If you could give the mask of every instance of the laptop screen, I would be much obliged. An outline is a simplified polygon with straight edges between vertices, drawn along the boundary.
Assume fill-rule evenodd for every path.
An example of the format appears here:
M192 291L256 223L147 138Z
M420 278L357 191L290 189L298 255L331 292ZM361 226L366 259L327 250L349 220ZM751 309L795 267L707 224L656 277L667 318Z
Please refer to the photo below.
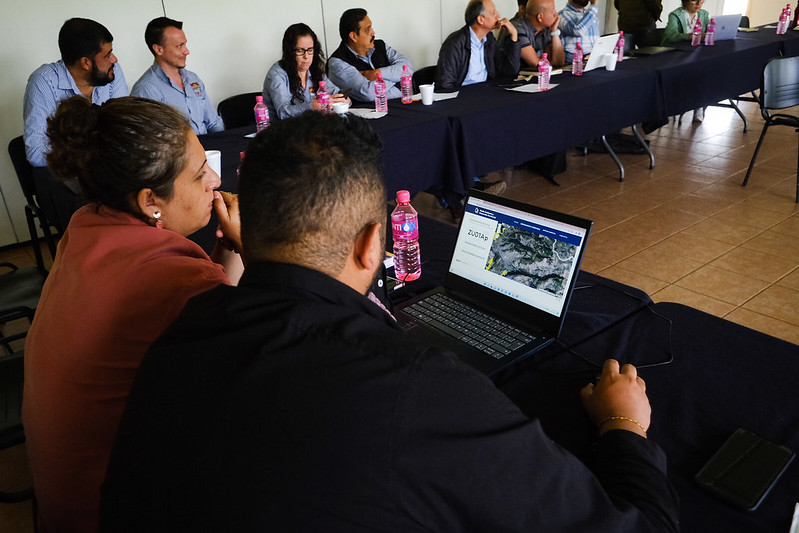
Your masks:
M588 230L582 227L472 196L468 200L450 266L450 272L497 293L517 300L560 318L568 301L568 290L575 275Z

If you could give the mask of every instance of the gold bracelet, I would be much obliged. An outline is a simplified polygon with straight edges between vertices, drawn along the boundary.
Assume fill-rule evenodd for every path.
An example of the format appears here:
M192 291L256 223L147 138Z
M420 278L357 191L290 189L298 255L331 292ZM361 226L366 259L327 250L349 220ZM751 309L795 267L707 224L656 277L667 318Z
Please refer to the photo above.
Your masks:
M647 436L646 430L642 424L636 420L629 417L623 416L610 416L599 423L598 428L605 424L611 421L617 420L621 420L631 422L635 424L640 427L643 432L645 439Z

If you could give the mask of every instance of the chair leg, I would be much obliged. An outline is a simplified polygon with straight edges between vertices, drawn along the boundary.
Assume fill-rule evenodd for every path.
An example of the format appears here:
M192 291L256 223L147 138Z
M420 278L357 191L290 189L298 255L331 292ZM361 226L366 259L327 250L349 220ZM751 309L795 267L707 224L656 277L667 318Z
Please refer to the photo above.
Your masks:
M769 126L768 121L764 125L763 129L757 144L748 168L745 178L742 183L742 187L745 187L747 184L753 169L756 159Z
M798 154L797 163L797 177L796 194L796 198L795 202L799 204L799 156ZM795 131L799 132L799 128Z
M29 205L25 207L26 218L34 253L37 266L42 270L44 269L44 264L39 241L36 225L34 220L35 216Z

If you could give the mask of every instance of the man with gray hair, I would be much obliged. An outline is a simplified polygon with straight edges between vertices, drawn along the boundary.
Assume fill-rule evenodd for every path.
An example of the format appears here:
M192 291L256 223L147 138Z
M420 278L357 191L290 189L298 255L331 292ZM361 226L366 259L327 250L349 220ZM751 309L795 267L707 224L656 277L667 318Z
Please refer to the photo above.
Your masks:
M555 7L554 0L528 0L523 16L516 16L511 21L517 30L517 36L518 44L513 43L513 36L508 32L504 32L500 38L504 48L515 46L520 47L520 54L523 64L536 68L544 52L548 53L548 59L552 67L559 67L565 65L565 54L558 27L560 22L560 17Z
M465 11L465 26L449 35L440 48L437 66L436 81L436 89L443 91L457 91L461 86L481 82L501 76L515 76L519 69L519 47L517 43L516 29L507 18L501 18L492 0L470 0ZM499 48L492 32L498 29L507 30L509 45Z

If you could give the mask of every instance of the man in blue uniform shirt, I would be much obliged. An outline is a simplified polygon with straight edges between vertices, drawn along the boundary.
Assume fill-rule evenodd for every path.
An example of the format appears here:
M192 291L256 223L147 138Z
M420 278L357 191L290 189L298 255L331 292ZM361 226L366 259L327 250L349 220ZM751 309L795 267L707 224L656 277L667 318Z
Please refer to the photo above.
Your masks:
M149 23L145 32L145 41L150 51L155 57L154 63L139 79L132 88L131 95L152 99L165 103L181 111L189 120L193 130L198 135L224 130L224 123L211 102L203 83L196 74L186 69L186 57L190 54L185 34L182 29L183 22L160 16Z
M123 72L113 51L113 37L106 27L92 19L72 18L63 23L58 36L58 44L62 60L40 66L29 76L23 100L24 140L27 159L34 168L33 172L39 203L49 221L62 233L66 227L73 212L85 202L76 179L66 183L55 179L47 169L46 155L50 150L50 144L46 135L47 119L54 114L61 100L80 94L98 106L112 98L128 96L128 88Z
M339 22L339 31L342 41L337 50L332 53L328 63L328 75L331 81L344 91L349 91L350 98L364 102L373 102L375 98L375 82L380 72L386 84L388 99L401 98L400 80L403 74L403 65L408 65L410 73L411 66L408 59L381 40L375 40L375 31L365 9L354 8L343 12Z

